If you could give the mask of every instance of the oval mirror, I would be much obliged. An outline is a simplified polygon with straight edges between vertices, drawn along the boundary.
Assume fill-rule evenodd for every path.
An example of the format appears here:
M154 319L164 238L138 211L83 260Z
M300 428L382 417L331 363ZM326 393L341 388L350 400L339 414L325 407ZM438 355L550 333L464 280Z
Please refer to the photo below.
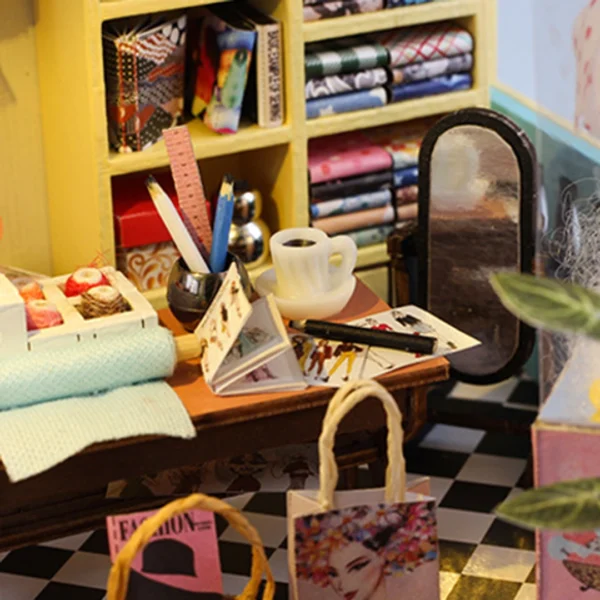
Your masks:
M504 380L520 370L531 354L536 333L502 307L489 282L491 273L508 270L532 273L535 248L535 225L537 186L537 169L534 149L524 132L504 116L490 110L474 108L462 110L439 121L426 135L420 152L419 211L419 268L418 283L421 306L450 324L479 340L480 346L449 356L455 378L471 383L487 384Z

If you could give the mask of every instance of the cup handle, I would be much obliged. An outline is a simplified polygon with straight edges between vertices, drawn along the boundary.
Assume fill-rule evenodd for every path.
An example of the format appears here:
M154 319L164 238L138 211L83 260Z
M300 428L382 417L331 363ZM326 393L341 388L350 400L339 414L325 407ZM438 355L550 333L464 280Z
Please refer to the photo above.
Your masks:
M342 284L352 273L356 265L357 257L357 247L353 239L345 235L341 235L331 238L331 255L338 254L342 255L342 262L340 266L331 268L332 280L332 287L334 288Z

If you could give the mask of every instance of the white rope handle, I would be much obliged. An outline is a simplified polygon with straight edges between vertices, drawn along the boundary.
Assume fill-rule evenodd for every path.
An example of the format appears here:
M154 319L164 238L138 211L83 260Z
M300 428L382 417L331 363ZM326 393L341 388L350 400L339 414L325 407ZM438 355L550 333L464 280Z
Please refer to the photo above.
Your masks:
M406 473L403 444L402 415L396 402L390 393L380 384L371 380L363 380L348 383L339 389L330 402L323 423L322 432L319 439L320 483L318 502L324 511L333 509L333 499L339 476L333 448L338 426L344 417L358 404L365 399L371 397L380 399L386 412L388 433L387 439L388 455L388 463L386 474L385 503L403 502L405 497L406 483Z

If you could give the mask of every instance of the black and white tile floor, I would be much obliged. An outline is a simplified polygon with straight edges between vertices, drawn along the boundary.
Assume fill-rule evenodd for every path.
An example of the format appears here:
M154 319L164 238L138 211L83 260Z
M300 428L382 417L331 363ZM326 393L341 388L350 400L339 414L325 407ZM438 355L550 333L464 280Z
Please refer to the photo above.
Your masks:
M422 438L406 447L407 469L409 473L430 475L433 495L437 498L441 557L441 600L535 600L534 535L504 523L493 517L492 510L501 501L520 492L526 479L524 473L530 452L529 438L436 424L427 430ZM105 598L105 584L109 568L105 531L96 531L0 555L0 600L101 600ZM287 579L285 493L250 493L229 500L246 514L259 531L265 544L273 572L278 582L277 600L287 599ZM250 549L236 533L219 519L219 536L225 593L238 594L247 581L250 565ZM535 386L528 382L513 381L488 388L457 385L450 391L449 398L508 405L511 398L526 409L534 409ZM368 471L361 471L367 485Z

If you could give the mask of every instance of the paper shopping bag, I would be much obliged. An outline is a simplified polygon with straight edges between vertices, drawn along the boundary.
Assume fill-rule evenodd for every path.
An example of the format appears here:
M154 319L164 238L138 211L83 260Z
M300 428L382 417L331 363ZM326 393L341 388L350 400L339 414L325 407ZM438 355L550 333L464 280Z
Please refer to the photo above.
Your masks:
M347 600L395 600L402 599L439 600L439 563L437 525L434 499L425 495L407 492L400 409L393 398L380 384L372 381L359 381L347 384L338 391L328 407L319 441L320 487L319 492L289 491L287 495L288 515L288 557L291 599L296 600L332 600L340 598ZM333 451L334 439L338 425L349 411L368 396L381 400L386 412L388 432L388 464L385 489L335 491L338 480L338 471Z
M266 580L262 600L273 600L275 592L275 584L260 536L256 530L238 510L221 500L200 494L195 494L186 498L174 501L162 508L159 512L143 521L131 536L116 558L109 575L106 600L126 600L128 593L149 600L173 600L196 597L208 600L219 600L231 597L215 593L191 592L179 590L155 581L146 581L130 569L137 554L143 549L162 526L177 517L195 510L211 511L224 517L235 530L252 544L252 559L251 578L242 593L234 598L241 600L257 600L259 593L259 589L264 575Z

